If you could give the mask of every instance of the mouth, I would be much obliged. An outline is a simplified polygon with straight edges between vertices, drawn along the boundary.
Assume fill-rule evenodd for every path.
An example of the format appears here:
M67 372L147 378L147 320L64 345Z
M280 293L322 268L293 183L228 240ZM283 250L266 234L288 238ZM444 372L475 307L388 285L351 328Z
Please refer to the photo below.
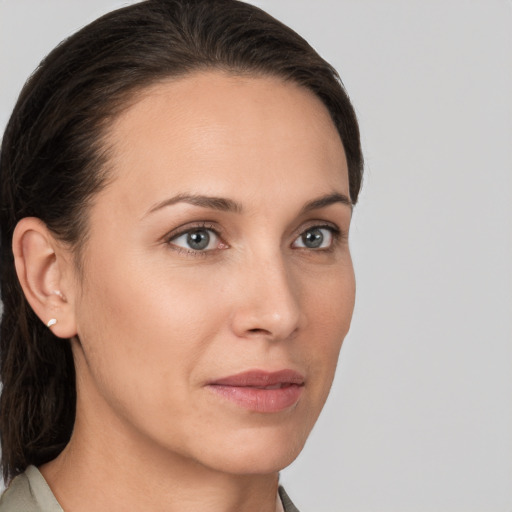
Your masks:
M301 374L293 370L287 369L275 372L268 372L260 370L253 370L222 378L208 383L207 388L219 396L242 408L255 412L264 413L276 413L294 407L298 402L304 389L305 379Z

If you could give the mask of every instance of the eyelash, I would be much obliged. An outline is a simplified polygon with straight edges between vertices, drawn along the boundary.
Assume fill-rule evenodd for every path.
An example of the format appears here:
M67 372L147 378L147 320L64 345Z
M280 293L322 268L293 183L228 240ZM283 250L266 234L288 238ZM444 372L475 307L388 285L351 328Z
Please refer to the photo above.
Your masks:
M194 256L199 256L206 257L208 253L215 252L215 249L199 250L190 248L188 249L171 243L178 238L191 232L204 230L212 232L215 236L219 238L226 247L230 247L222 239L220 231L215 225L207 222L203 222L198 224L189 226L183 229L169 233L164 240L171 248L179 253ZM312 224L301 230L295 237L293 243L294 243L309 231L326 229L330 231L332 237L332 241L329 247L316 249L305 247L296 247L295 250L304 250L314 252L332 252L341 241L346 238L345 233L340 230L336 225L323 223L325 224Z
M214 249L204 250L197 250L190 248L188 249L171 243L178 238L191 232L204 230L211 232L222 241L222 237L218 229L215 225L208 222L202 222L195 225L191 225L187 226L183 229L169 233L165 238L165 243L169 245L171 249L179 253L191 256L195 256L206 257L210 252L214 252ZM223 242L227 248L229 246Z
M345 235L336 225L330 224L316 224L314 223L301 230L301 231L295 238L293 243L294 243L307 233L313 230L328 230L331 234L332 240L329 246L325 248L320 248L296 247L295 250L303 250L311 252L317 252L328 253L333 251L345 237Z

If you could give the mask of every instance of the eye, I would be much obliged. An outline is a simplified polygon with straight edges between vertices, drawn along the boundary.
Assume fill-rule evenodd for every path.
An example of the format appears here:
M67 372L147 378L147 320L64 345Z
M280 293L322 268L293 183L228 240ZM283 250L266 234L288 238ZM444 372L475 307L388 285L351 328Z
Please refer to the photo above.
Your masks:
M312 249L329 249L333 244L335 233L335 228L331 227L326 227L314 226L305 231L296 239L292 245L294 247Z
M206 251L225 247L218 235L214 230L206 228L194 228L180 234L170 239L169 241L172 245L189 250L196 251Z

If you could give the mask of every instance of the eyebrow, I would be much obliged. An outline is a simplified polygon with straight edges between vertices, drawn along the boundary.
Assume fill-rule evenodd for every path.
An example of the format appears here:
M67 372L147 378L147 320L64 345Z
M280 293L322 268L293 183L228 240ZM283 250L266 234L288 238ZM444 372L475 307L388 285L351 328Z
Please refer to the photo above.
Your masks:
M201 195L187 194L178 194L178 195L160 202L150 208L145 215L147 215L163 208L178 203L182 202L201 207L215 210L239 213L241 213L243 209L241 204L231 199Z
M179 194L160 202L151 207L144 216L148 215L163 208L182 202L201 207L214 210L238 213L243 213L243 208L241 204L231 199L211 196L188 194ZM338 193L333 193L311 200L302 207L300 214L304 214L314 210L325 208L333 204L340 203L348 206L352 209L352 202L346 195Z
M301 210L301 214L307 213L313 210L321 209L329 206L333 204L340 203L347 206L352 210L353 206L352 202L349 197L343 194L335 192L312 200L305 204Z

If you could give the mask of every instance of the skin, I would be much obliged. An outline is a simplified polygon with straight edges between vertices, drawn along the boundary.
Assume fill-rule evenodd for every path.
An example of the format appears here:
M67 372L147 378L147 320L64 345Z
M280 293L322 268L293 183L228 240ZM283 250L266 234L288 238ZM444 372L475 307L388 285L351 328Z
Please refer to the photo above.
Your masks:
M134 103L111 125L106 141L111 147L112 182L97 195L90 211L88 238L83 251L83 271L79 275L70 252L55 240L36 219L24 219L17 228L14 247L20 279L34 308L45 323L54 316L59 322L51 328L58 336L71 337L77 375L78 398L76 424L70 443L57 459L40 468L65 511L165 510L170 511L274 511L278 471L291 463L300 452L327 398L343 339L348 331L354 305L355 283L348 242L351 206L340 200L303 212L311 201L334 194L349 197L347 165L342 143L325 107L310 91L272 77L243 77L209 71L156 85L141 92ZM300 372L306 380L298 403L277 413L251 412L210 391L208 381L254 369L273 371L287 368ZM164 203L180 194L221 197L237 204L231 211L183 201ZM196 228L211 230L208 250L192 251L183 232ZM303 234L320 225L325 242L319 249L304 247Z

